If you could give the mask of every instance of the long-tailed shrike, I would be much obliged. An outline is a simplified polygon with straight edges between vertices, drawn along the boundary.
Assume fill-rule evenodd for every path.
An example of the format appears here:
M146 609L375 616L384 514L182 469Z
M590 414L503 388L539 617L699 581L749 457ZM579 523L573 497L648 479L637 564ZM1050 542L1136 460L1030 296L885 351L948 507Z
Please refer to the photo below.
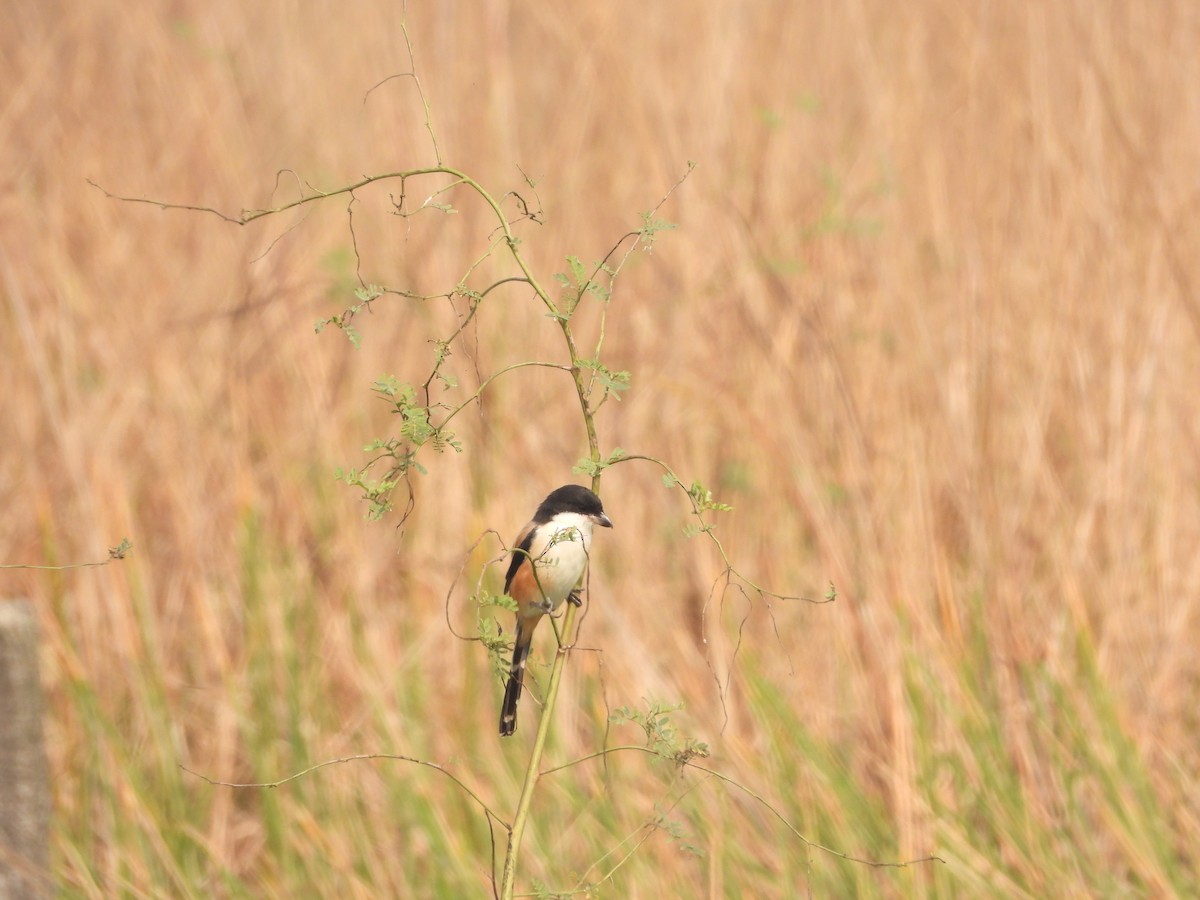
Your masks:
M517 537L505 581L505 591L517 604L513 659L502 707L499 728L501 736L513 735L516 727L517 712L533 631L543 616L554 611L567 599L577 605L581 602L575 591L587 565L594 526L613 527L598 496L586 487L570 484L554 490L540 504L531 520Z

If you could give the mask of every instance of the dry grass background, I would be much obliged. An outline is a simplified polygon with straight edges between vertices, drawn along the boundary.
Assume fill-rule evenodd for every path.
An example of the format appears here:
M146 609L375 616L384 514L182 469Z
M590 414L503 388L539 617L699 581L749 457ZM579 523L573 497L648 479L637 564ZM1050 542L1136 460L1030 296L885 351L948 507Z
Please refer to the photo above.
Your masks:
M729 593L698 618L719 566L703 540L683 540L684 507L648 466L620 465L603 482L616 530L600 537L583 653L570 664L552 762L599 748L606 706L682 700L676 727L711 744L713 766L768 798L806 835L847 853L883 861L939 854L946 862L879 870L811 851L739 791L629 757L576 768L542 786L521 874L561 890L605 874L631 846L587 869L626 835L649 836L604 890L610 896L1166 896L1196 892L1200 747L1200 308L1196 203L1200 150L1200 9L1189 3L617 3L411 4L412 37L444 157L499 194L535 177L548 221L521 229L525 251L547 283L569 253L596 260L697 160L699 167L662 211L681 226L624 270L611 308L606 360L633 373L633 390L599 417L604 444L661 456L735 506L719 529L739 567L774 589L820 596L832 580L840 599L825 607ZM240 229L209 216L114 202L95 189L238 210L292 199L287 167L320 188L434 161L411 81L384 79L408 69L397 4L14 3L0 38L0 377L4 378L0 559L58 564L96 559L126 535L136 548L122 564L62 573L2 572L0 594L33 596L41 608L56 812L54 885L66 896L451 896L487 894L489 838L480 814L438 773L396 762L341 765L268 793L212 788L177 765L228 780L272 779L340 754L392 751L444 763L509 815L535 716L505 745L493 736L499 693L482 652L448 634L442 606L471 542L488 526L509 534L584 451L568 381L533 368L499 381L462 425L465 453L431 460L406 527L365 522L353 493L330 478L391 424L367 388L382 373L423 379L436 338L455 322L447 304L384 300L362 322L363 348L311 325L351 302L355 265L343 199ZM459 215L391 218L387 185L362 192L354 220L364 281L447 291L486 247L491 226L479 205L458 195ZM529 292L495 292L454 362L464 383L519 359L563 357ZM670 814L702 857L638 826L678 799ZM468 628L473 617L460 582L451 615Z

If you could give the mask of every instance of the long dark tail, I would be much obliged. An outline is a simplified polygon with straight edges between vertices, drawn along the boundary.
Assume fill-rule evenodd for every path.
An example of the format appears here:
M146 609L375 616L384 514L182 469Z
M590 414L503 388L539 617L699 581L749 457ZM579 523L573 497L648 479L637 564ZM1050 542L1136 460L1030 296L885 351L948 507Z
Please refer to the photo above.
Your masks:
M503 701L499 726L500 736L511 736L516 728L518 703L522 692L526 663L531 647L529 636L518 621L516 632L512 664Z

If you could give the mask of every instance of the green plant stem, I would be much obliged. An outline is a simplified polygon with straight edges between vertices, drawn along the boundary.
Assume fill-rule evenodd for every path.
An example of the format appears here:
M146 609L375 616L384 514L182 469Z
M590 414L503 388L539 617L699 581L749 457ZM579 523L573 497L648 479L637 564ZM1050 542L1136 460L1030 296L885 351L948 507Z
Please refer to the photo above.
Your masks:
M524 782L509 837L502 876L500 900L510 900L513 896L518 856L535 789L540 776L540 763L553 718L553 714L574 627L577 609L574 604L567 604L558 650L552 668L550 680L532 751L528 763ZM561 326L571 360L571 372L579 400L586 430L591 458L599 462L599 443L592 412L590 408L582 370L579 366L574 338L568 323L563 321ZM593 476L591 489L598 490L599 476ZM514 249L513 254L524 269L524 264ZM543 300L553 309L553 305L543 293Z
M543 708L528 765L522 790L509 836L502 876L500 900L511 900L514 890L517 860L535 789L540 776L540 762L553 719L553 713L570 645L565 641L560 643L553 665ZM567 604L562 633L565 640L573 631L577 608L574 604Z
M577 352L574 337L568 324L563 322L562 329L571 359L571 373L575 386L580 404L587 435L589 448L589 455L594 462L600 462L599 447L599 442L594 420L594 412L590 407L587 387L584 382L584 374L578 363L579 358ZM598 477L593 477L592 490L598 491Z

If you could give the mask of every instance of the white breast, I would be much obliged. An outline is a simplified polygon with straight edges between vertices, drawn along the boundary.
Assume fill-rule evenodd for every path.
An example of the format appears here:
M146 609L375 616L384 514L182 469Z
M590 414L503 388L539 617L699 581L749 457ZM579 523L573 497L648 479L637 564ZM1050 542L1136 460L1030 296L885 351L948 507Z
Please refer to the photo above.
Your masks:
M561 513L551 521L545 538L530 546L530 555L534 562L538 582L543 594L550 603L552 608L557 608L577 584L586 566L594 524L590 518L573 513Z

